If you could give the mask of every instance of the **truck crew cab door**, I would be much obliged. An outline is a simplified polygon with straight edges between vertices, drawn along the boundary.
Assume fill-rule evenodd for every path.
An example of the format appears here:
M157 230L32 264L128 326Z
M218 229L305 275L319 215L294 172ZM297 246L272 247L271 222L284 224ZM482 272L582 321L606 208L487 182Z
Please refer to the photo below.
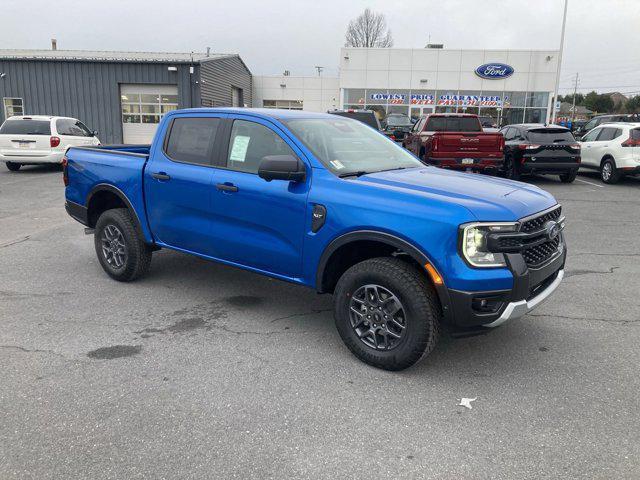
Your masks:
M264 120L242 115L232 115L225 121L226 139L218 167L213 174L213 197L212 201L213 223L212 236L220 259L292 279L301 277L302 267L302 252L311 169L307 166L306 180L299 182L279 180L266 181L258 176L258 166L263 157L270 155L293 155L305 161L303 154L298 148L276 125Z
M177 115L158 130L152 151L144 173L144 188L148 219L150 227L156 241L163 245L190 252L215 257L216 249L211 235L212 229L213 166L217 161L221 143L219 139L222 134L221 121L227 115L215 114L203 114L196 116L190 114L186 116Z

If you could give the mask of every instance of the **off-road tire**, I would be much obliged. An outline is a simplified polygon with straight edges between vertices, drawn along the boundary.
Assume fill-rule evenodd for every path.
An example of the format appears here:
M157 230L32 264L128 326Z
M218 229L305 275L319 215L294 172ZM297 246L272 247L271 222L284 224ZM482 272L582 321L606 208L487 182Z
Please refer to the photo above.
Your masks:
M118 281L127 282L132 281L146 274L149 269L152 257L152 249L145 244L128 209L124 208L106 210L100 216L96 224L94 238L96 253L102 267L109 276ZM115 227L121 234L125 245L126 257L122 266L116 267L109 263L103 251L103 233L110 225Z
M577 169L575 170L571 170L570 172L564 173L559 175L560 181L563 183L571 183L575 181L577 174Z
M6 162L6 165L7 169L14 172L19 170L21 168L21 164L20 164L13 162Z
M423 359L434 349L440 334L441 309L435 292L432 286L416 267L400 259L391 257L380 257L363 261L349 268L338 281L334 294L334 316L337 329L342 339L351 352L362 361L377 368L394 371L406 369ZM406 312L406 331L397 345L393 349L381 351L367 345L359 338L352 326L349 312L352 296L361 286L375 284L392 292L401 302Z

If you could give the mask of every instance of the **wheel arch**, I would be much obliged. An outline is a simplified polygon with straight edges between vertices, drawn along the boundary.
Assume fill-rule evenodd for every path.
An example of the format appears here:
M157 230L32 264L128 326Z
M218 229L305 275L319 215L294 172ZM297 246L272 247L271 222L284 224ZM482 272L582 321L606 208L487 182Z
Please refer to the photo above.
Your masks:
M369 230L360 230L344 234L331 241L321 255L316 273L316 290L320 293L332 293L339 278L348 268L361 261L379 256L392 256L407 255L410 260L420 271L434 288L438 296L444 315L447 319L451 311L448 290L444 284L435 284L424 266L428 264L435 268L428 255L406 240L389 233ZM344 258L345 255L352 258Z
M606 160L611 160L613 163L615 168L617 168L617 166L614 156L609 153L606 154L602 156L600 163L600 167L601 169L603 165Z
M93 187L87 196L85 205L87 206L87 223L90 228L94 228L100 215L106 210L114 208L125 208L129 210L134 220L136 229L141 238L145 238L140 220L136 211L131 202L123 191L111 184L101 183Z

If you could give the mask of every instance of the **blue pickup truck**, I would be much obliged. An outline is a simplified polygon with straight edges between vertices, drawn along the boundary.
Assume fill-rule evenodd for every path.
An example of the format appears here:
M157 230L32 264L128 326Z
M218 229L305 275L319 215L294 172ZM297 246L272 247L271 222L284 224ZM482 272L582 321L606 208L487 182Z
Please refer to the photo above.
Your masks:
M131 281L147 273L154 250L168 248L333 294L335 324L344 343L360 360L383 369L400 370L413 365L433 349L443 327L458 336L479 334L530 311L555 291L563 277L566 254L561 207L551 195L534 186L508 180L449 171L427 166L382 134L357 121L328 114L264 109L205 108L173 111L163 117L151 146L71 147L63 163L67 212L93 233L98 260L108 275L118 281Z

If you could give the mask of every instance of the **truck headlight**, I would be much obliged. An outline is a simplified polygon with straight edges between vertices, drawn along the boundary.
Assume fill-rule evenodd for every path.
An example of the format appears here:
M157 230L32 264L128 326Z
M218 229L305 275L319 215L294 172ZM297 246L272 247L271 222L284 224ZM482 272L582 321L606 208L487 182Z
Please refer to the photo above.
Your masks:
M487 237L490 233L507 232L512 232L517 230L518 223L510 223L503 222L499 223L477 223L462 225L460 231L460 248L462 256L471 266L480 268L501 267L506 266L505 256L501 253L496 253L488 251L487 246Z

